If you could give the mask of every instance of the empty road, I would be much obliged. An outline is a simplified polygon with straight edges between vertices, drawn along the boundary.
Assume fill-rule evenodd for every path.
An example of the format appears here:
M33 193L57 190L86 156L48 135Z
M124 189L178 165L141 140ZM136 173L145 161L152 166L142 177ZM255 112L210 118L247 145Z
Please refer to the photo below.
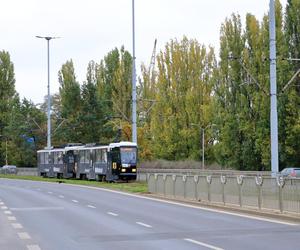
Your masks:
M64 184L2 179L0 179L0 249L11 250L25 249L30 250L74 250L81 249L88 250L111 249L126 250L141 249L145 250L166 249L178 250L189 249L239 250L268 249L277 250L299 249L300 226L296 224L247 216L237 215L219 211L168 202L96 188L89 188Z

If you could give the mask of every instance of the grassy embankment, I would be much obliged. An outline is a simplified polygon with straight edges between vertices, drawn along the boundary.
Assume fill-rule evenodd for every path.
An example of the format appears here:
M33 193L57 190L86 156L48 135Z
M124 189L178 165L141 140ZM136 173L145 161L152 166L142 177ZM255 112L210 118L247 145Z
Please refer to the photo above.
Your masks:
M0 174L0 178L16 179L25 180L37 181L56 182L60 182L68 184L73 184L89 186L104 188L112 189L117 190L134 193L146 193L148 192L147 183L145 182L140 182L118 183L113 183L101 182L82 180L67 179L45 178L37 176L26 176L10 175L6 175Z

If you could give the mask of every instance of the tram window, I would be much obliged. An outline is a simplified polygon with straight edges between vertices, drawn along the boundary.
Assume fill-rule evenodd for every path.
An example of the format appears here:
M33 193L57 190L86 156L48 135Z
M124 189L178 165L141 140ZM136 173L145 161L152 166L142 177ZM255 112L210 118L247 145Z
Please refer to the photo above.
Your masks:
M95 151L96 155L96 163L101 163L102 161L102 150L100 149L98 149Z
M107 162L107 150L105 149L103 150L102 151L102 162L108 163Z
M85 156L85 151L80 151L80 163L84 163L85 162L85 158L84 160Z
M58 164L63 164L63 152L58 152Z
M49 153L47 152L44 153L45 158L44 159L44 163L47 164L49 163Z
M90 153L87 149L87 151L85 151L85 163L89 163L90 161Z

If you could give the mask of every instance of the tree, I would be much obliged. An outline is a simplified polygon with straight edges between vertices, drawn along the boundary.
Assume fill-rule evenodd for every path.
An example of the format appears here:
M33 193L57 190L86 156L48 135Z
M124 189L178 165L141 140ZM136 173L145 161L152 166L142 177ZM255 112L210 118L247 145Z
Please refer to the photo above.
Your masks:
M59 72L59 80L60 86L59 90L61 105L61 118L66 120L62 128L57 134L65 143L74 141L78 142L81 141L82 135L82 131L80 131L80 121L81 101L82 103L80 92L80 86L76 79L74 67L72 59L64 64Z

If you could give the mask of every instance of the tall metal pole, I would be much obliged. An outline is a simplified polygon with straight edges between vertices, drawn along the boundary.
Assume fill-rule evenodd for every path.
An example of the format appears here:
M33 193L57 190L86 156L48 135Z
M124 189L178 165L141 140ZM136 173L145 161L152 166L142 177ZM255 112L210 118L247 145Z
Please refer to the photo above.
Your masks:
M8 161L7 148L8 144L7 146L8 142L6 137L5 146L6 144L5 157L6 165L8 165Z
M270 115L271 137L271 167L272 175L276 175L279 169L278 158L278 124L277 101L277 93L276 70L276 37L275 14L275 5L274 0L270 0L269 24L270 40L270 90L271 104Z
M51 147L51 104L50 85L50 50L49 48L50 40L60 38L58 37L52 37L48 36L46 37L40 36L36 36L37 38L46 39L47 41L47 68L48 70L47 75L48 81L47 90L48 88L47 101L47 148L50 149Z
M48 67L47 65L48 71L48 87L47 85L48 93L48 97L47 114L47 148L50 149L51 147L51 116L50 112L51 106L50 86L50 58L49 47L49 43L51 39L52 38L46 38L47 42L47 61Z
M136 58L135 53L135 15L134 0L132 0L132 26L133 46L133 52L132 71L132 142L137 143L137 131L136 104L137 103L136 96L136 67L135 62Z
M205 158L204 160L205 154L205 145L204 140L205 138L204 137L205 129L203 128L201 128L202 132L202 168L204 171L205 165L204 166L205 162Z

